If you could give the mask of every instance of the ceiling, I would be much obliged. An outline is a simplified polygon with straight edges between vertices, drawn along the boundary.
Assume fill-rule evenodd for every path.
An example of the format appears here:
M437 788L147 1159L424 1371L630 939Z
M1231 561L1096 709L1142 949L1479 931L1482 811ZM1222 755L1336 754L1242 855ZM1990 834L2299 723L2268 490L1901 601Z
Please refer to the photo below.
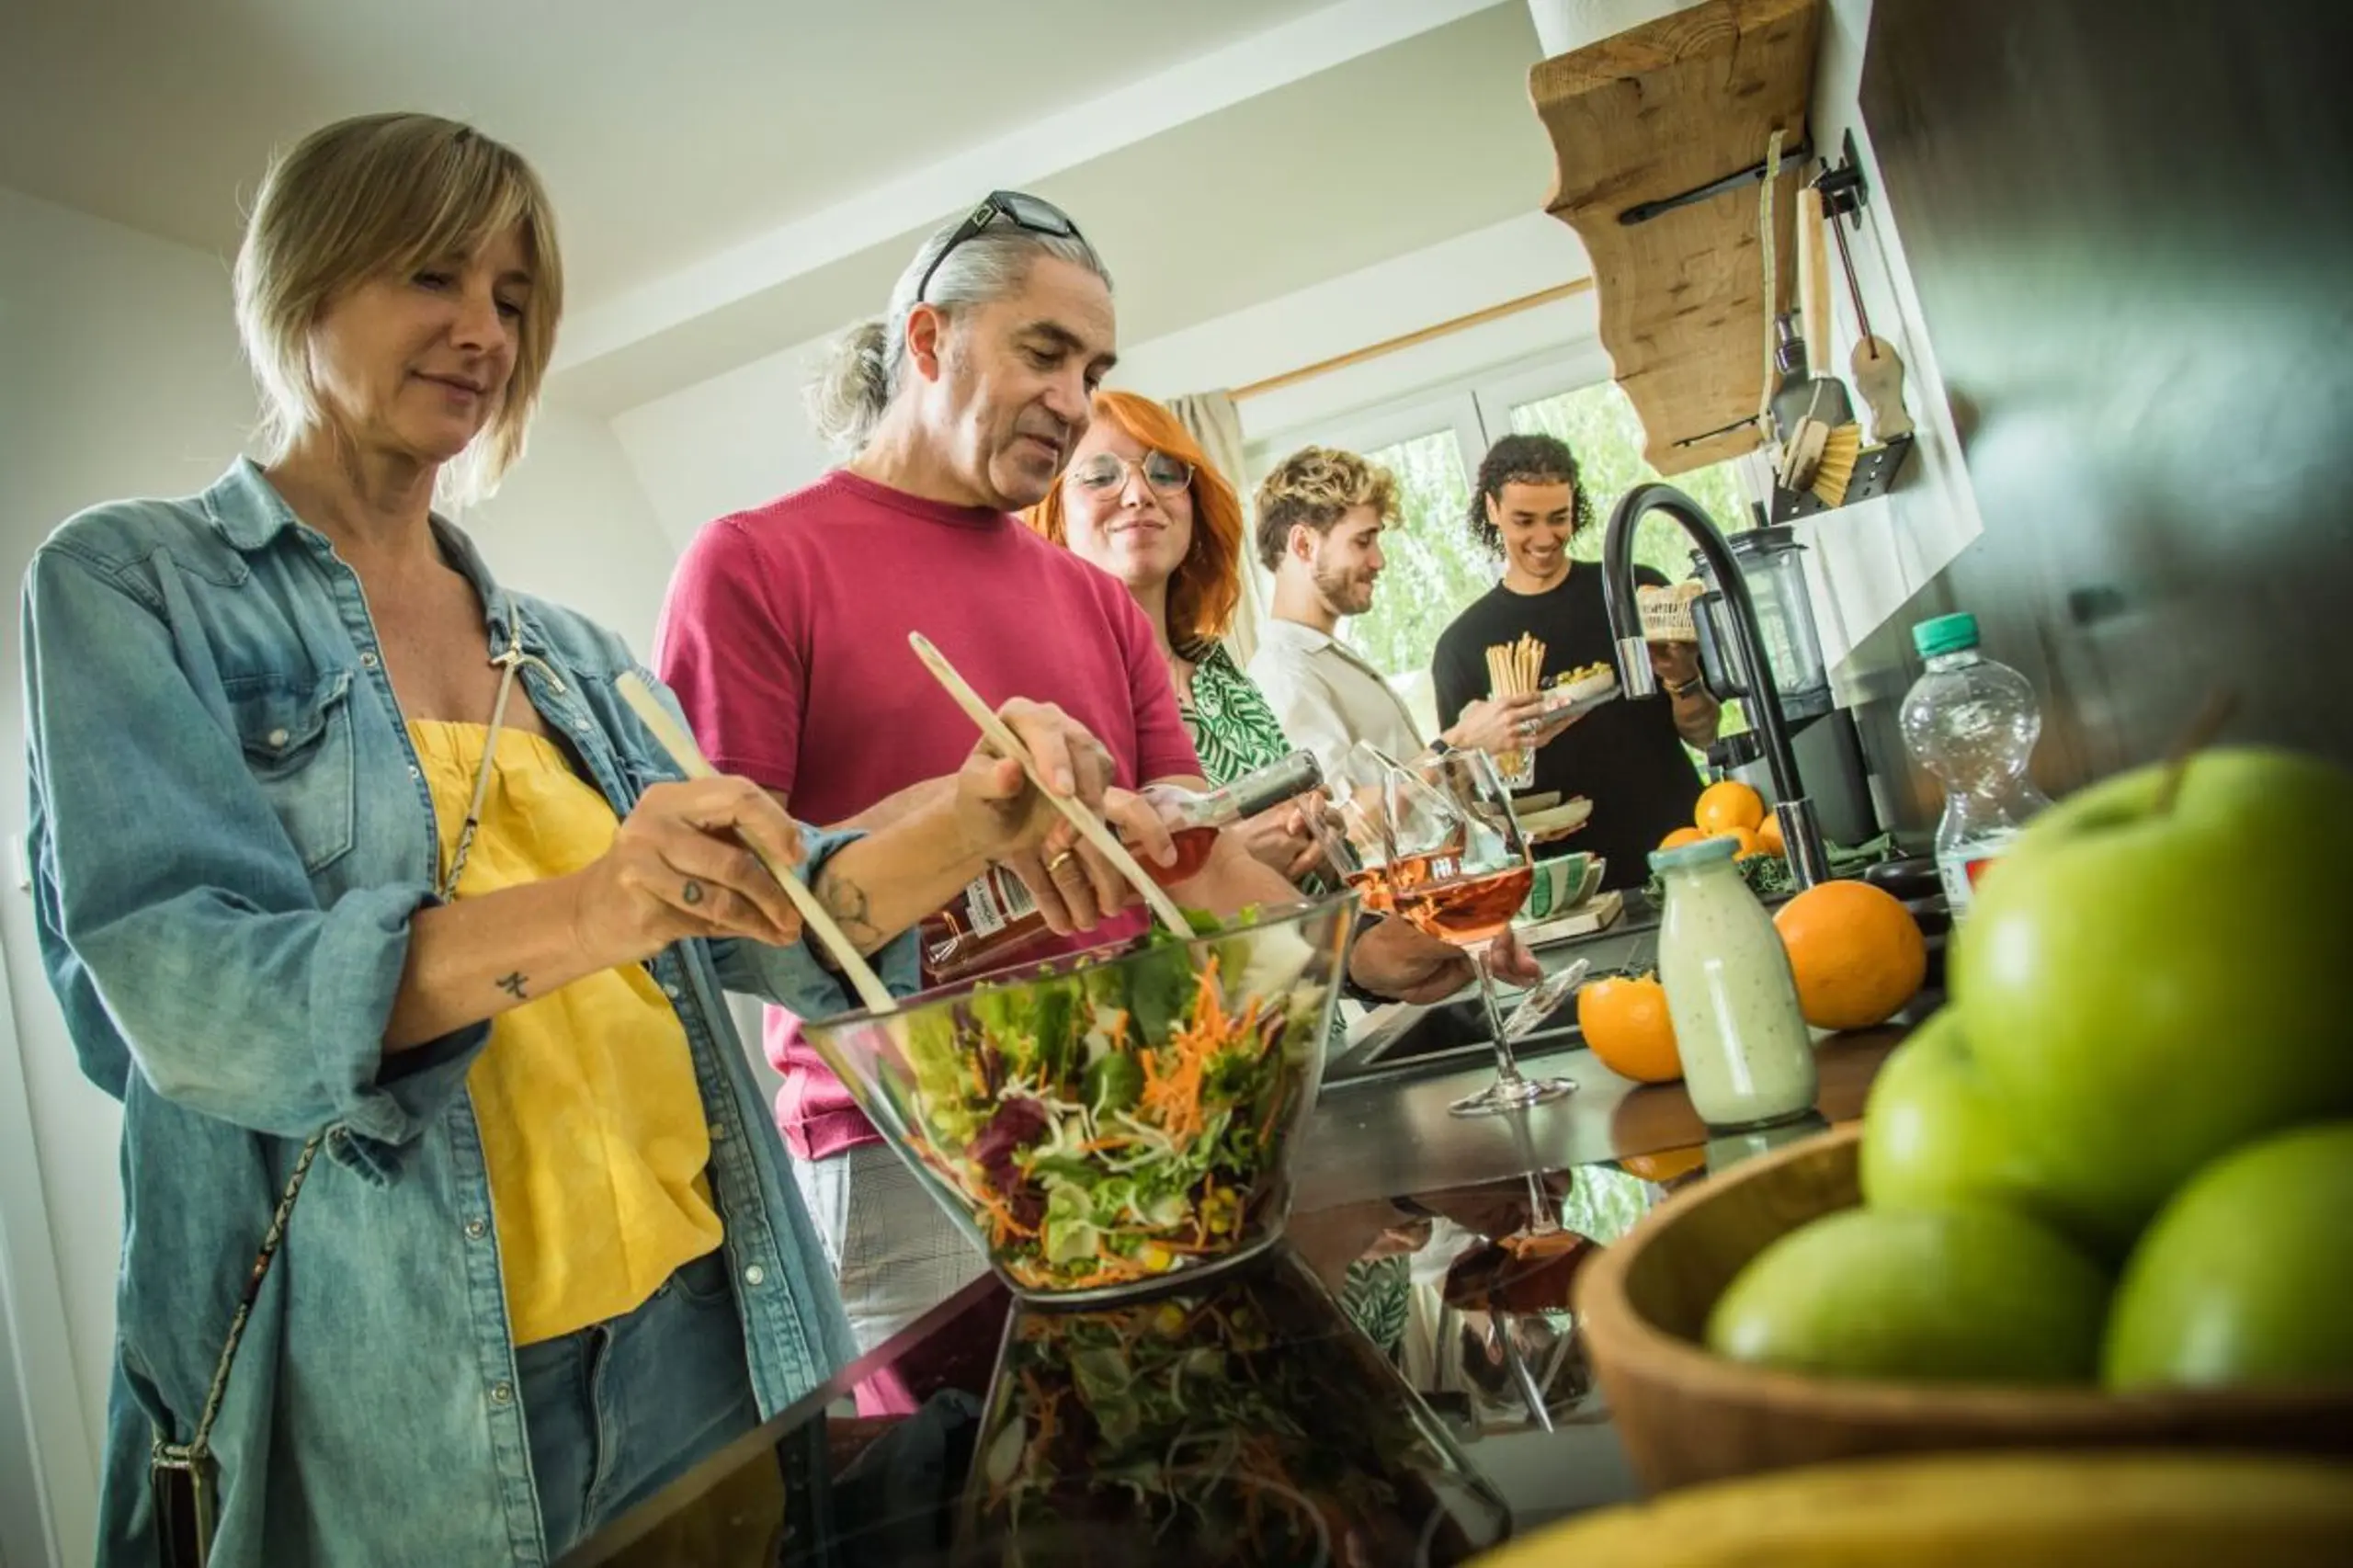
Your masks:
M793 0L698 0L663 11L629 0L405 0L397 7L275 0L0 0L0 184L225 256L268 153L330 118L393 105L463 117L526 151L546 177L562 219L571 297L554 395L610 413L817 335L877 305L921 234L993 183L1020 184L1064 203L1106 254L1119 283L1123 339L1138 342L1541 206L1551 161L1526 97L1526 71L1540 53L1525 5L1482 0L876 0L852 6Z

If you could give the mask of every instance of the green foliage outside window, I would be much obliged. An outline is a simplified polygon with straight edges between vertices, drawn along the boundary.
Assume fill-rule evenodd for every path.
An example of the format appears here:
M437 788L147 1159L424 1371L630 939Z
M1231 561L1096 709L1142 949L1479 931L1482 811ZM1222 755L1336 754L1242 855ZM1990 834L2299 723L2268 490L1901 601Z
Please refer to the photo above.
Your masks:
M1402 441L1364 454L1392 471L1398 480L1403 527L1382 535L1387 565L1370 613L1347 622L1345 635L1378 669L1402 680L1426 676L1438 636L1463 608L1495 585L1502 567L1472 540L1467 520L1471 485L1454 433L1449 428ZM1643 459L1641 423L1615 382L1605 382L1513 407L1510 416L1514 432L1551 434L1567 442L1576 456L1595 508L1595 526L1574 538L1571 550L1578 560L1598 562L1609 510L1631 487L1659 478ZM1673 483L1693 496L1722 527L1735 531L1751 522L1728 464L1678 475ZM1635 559L1676 582L1691 575L1688 546L1679 529L1661 517L1645 520L1636 539Z

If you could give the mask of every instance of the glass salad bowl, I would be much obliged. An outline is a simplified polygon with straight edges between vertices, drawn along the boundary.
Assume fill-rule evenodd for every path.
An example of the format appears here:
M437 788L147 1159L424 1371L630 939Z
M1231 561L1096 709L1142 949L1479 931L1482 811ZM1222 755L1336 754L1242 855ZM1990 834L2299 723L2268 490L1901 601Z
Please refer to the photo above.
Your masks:
M1006 1326L960 1507L955 1568L1004 1568L1009 1564L1226 1565L1416 1564L1443 1568L1474 1560L1509 1533L1510 1512L1378 1348L1352 1325L1290 1249L1280 1248L1200 1288L1085 1310L1015 1308Z
M1290 1202L1289 1152L1314 1101L1356 901L1345 896L1267 911L1222 929L1202 916L1190 941L1156 932L1133 943L914 998L894 1014L856 1013L806 1024L806 1039L1013 1291L1025 1298L1076 1303L1108 1301L1212 1272L1258 1253L1279 1237Z

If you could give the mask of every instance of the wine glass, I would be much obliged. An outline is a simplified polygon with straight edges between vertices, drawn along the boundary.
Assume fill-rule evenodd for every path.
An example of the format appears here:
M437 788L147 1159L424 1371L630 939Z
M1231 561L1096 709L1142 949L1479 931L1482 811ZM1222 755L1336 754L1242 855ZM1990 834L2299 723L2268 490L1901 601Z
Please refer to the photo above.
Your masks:
M1499 1006L1489 960L1492 941L1506 930L1532 884L1533 866L1504 785L1489 757L1478 751L1440 751L1400 766L1361 747L1345 760L1332 808L1319 816L1319 827L1336 866L1372 912L1400 915L1425 932L1463 949L1472 958L1498 1065L1497 1082L1449 1107L1457 1116L1491 1114L1553 1100L1574 1091L1576 1085L1567 1078L1529 1079L1520 1072Z

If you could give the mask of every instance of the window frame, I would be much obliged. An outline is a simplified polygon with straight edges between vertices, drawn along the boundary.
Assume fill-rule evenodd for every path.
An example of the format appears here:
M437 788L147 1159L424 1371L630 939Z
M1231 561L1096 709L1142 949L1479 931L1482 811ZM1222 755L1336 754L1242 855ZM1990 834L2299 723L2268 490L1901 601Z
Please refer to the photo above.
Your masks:
M1244 459L1248 492L1252 494L1279 458L1310 442L1360 452L1447 430L1453 432L1466 481L1474 483L1479 464L1492 442L1509 432L1510 413L1514 406L1589 389L1614 379L1613 362L1597 339L1561 348L1549 349L1461 376L1415 388L1334 416L1319 417L1260 436L1245 435Z

